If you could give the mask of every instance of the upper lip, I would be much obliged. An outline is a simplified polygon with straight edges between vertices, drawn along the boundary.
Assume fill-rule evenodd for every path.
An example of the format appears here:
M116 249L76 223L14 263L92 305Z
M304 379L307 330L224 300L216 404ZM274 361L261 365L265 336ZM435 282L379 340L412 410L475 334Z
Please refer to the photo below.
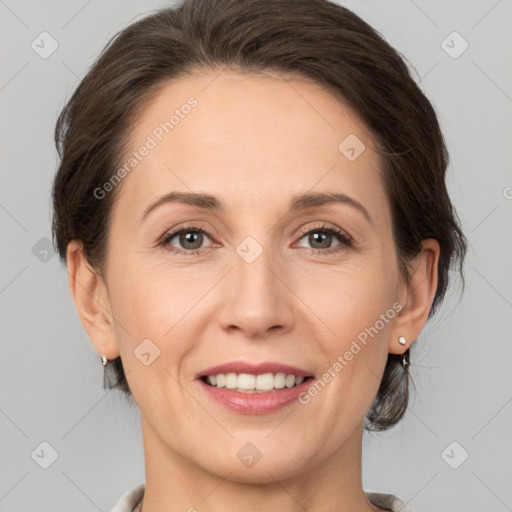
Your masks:
M220 374L235 373L239 374L243 373L256 375L268 373L276 374L277 373L284 373L288 375L292 375L304 377L314 376L312 372L288 365L277 362L264 362L256 364L241 361L239 362L231 362L211 367L202 371L197 374L196 378L212 375Z

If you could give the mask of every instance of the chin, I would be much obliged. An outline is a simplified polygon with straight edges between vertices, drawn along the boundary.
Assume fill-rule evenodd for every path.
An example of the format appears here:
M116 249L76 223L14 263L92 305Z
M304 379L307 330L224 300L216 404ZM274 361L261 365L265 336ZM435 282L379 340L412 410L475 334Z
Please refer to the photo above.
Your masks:
M214 467L204 467L205 470L220 478L226 478L231 481L241 483L260 484L275 483L276 480L280 481L292 478L308 470L311 465L304 462L299 463L283 451L279 451L274 457L262 454L260 459L255 462L248 459L243 463L235 454L235 458L222 459L222 462Z

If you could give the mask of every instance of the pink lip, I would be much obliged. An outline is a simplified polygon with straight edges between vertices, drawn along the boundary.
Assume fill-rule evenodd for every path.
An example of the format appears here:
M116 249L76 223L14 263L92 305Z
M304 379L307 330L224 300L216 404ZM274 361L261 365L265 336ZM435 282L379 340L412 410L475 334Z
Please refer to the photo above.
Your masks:
M244 362L231 362L228 363L211 367L197 374L196 378L211 375L233 373L259 374L272 373L284 373L287 375L294 375L300 377L314 376L313 372L304 370L288 365L275 362L265 362L257 364L253 364Z
M306 390L314 379L313 372L288 365L275 362L265 362L257 364L242 362L230 362L205 369L196 376L201 387L209 397L236 412L254 415L268 413L278 410L295 401L300 393ZM200 378L205 376L230 373L246 373L255 375L269 373L281 373L307 378L303 383L292 388L285 388L262 393L242 393L231 389L212 387Z
M248 394L225 388L219 388L209 385L201 379L197 381L208 396L221 404L238 413L257 415L276 411L296 401L299 394L305 391L311 384L314 378L308 378L301 384L292 388L285 388L263 393L254 393ZM224 373L222 370L216 373ZM239 372L242 373L253 373L251 372Z

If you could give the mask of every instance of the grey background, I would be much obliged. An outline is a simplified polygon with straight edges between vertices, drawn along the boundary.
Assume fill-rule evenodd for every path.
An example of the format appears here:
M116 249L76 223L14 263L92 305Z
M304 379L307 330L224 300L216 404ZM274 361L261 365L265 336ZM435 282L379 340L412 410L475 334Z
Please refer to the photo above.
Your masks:
M417 512L512 511L512 346L510 335L512 324L512 177L511 167L512 115L512 1L369 0L343 2L381 32L414 65L414 73L438 111L450 152L449 189L471 244L466 265L467 287L463 300L458 301L458 288L453 288L437 318L427 325L414 347L412 374L418 388L404 421L387 433L364 435L364 489L395 493ZM68 291L67 272L48 246L50 235L50 185L57 166L57 154L53 144L53 128L60 109L109 38L133 20L170 2L122 0L25 1L0 0L0 29L2 64L0 72L1 166L0 209L1 234L0 303L1 320L0 397L0 511L108 511L127 489L144 481L144 462L138 409L128 405L119 393L103 391L101 362L83 330ZM44 60L30 45L46 30L60 45L54 53ZM460 39L445 39L455 30L470 44L467 50L455 59L445 51L458 52L462 48ZM52 449L59 456L46 470L42 466L51 462ZM470 456L456 469L463 459L464 449Z

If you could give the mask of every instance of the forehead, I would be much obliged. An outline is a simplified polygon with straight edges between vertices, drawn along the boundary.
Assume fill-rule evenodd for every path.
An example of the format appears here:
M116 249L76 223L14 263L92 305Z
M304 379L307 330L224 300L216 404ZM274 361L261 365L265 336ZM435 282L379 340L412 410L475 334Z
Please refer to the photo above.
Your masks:
M131 134L128 154L123 158L126 163L133 151L143 153L122 183L124 200L130 204L147 203L157 196L172 190L207 192L240 201L243 195L261 203L273 199L286 201L289 196L317 188L337 188L358 197L382 195L379 176L379 157L371 148L374 144L371 134L350 106L314 83L267 74L241 74L224 71L198 73L171 81L146 105ZM357 153L364 150L354 161L353 152L345 154L351 145Z

